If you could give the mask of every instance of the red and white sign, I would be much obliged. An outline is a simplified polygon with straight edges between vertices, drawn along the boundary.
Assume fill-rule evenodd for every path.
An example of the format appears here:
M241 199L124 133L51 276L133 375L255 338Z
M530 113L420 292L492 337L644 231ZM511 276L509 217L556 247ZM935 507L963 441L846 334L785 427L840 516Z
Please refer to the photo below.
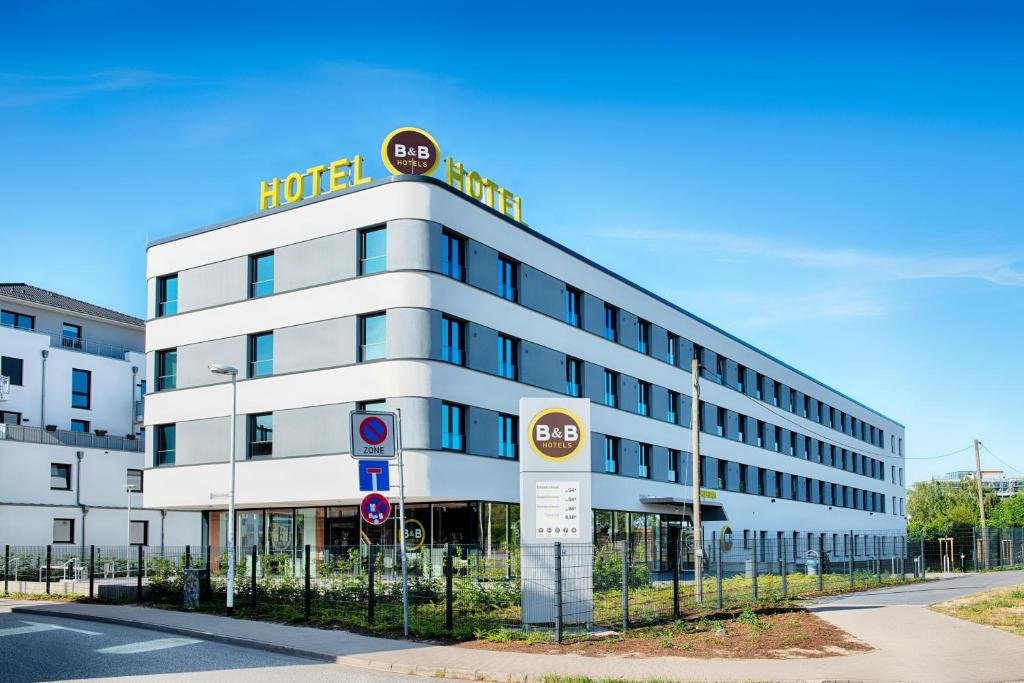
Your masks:
M381 525L389 519L391 514L391 505L387 498L378 492L373 492L364 497L360 505L360 514L363 520L372 525Z

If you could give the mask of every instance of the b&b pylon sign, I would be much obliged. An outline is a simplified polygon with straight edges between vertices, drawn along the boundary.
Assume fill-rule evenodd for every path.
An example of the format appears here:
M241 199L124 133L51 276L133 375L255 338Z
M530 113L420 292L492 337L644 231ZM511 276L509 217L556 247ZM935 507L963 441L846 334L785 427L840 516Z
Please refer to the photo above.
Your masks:
M569 399L525 398L520 400L520 473L522 585L522 614L525 623L553 623L557 606L553 591L555 580L554 543L560 543L562 555L562 624L592 623L593 515L591 497L592 480L591 461L590 401L586 399Z

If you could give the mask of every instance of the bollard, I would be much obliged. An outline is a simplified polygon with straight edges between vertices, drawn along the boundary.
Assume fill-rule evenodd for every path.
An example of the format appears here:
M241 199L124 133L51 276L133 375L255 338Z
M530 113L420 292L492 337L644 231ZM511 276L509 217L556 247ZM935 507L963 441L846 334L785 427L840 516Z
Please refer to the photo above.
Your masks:
M257 600L257 564L258 560L257 547L254 543L251 550L251 572L250 595L250 601L252 606L255 607Z
M10 545L5 545L4 562L4 593L7 594L9 593L9 576L8 578L9 571L10 549Z
M680 545L677 537L677 539L670 549L672 555L671 559L673 587L673 615L674 619L678 620L680 616L679 601L679 580L680 576L679 567L679 549Z
M561 645L563 638L563 604L562 571L561 542L556 542L553 544L554 560L554 587L555 609L555 634L557 643Z
M89 576L89 599L92 600L94 596L94 586L95 552L95 546L90 544Z
M757 551L758 539L755 531L752 548L752 599L756 602L758 599L758 556Z
M629 629L629 616L628 612L629 608L628 583L629 545L629 536L628 531L623 542L622 559L621 591L622 595L621 603L622 615L622 630L625 631Z
M45 572L46 574L45 591L46 594L50 594L51 590L50 568L51 562L51 551L52 549L50 545L46 545L46 561Z
M448 543L446 547L445 563L444 567L445 579L445 598L446 604L445 619L446 629L450 631L453 629L453 567L454 543Z
M311 560L311 548L308 543L305 547L305 581L304 590L304 613L307 620L310 618L311 610L311 578L310 574Z
M142 589L143 587L143 570L144 556L143 545L138 545L137 570L136 599L136 603L141 603L143 599Z
M723 609L722 580L722 562L723 540L721 536L718 537L718 549L716 555L716 588L717 590L716 605L719 610Z
M788 593L787 578L786 556L785 549L785 537L779 537L779 561L781 580L781 586L782 598L785 599Z

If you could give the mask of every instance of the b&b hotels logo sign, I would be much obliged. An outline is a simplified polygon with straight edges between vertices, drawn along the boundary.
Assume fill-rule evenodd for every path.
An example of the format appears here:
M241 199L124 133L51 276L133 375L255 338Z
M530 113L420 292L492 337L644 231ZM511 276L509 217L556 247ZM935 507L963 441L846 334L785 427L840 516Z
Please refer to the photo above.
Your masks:
M564 462L578 454L584 446L584 432L581 420L570 411L560 408L551 408L540 412L532 420L529 427L529 444L534 453L546 460L556 462Z
M290 173L282 178L276 177L260 183L259 207L261 211L310 198L360 186L371 182L372 178L364 173L362 155L355 155L350 158L343 158ZM381 159L386 169L394 175L432 175L440 164L441 152L437 142L427 131L413 127L401 127L388 134L381 145ZM445 183L508 217L522 224L522 200L508 189L476 171L468 169L450 156L445 159Z

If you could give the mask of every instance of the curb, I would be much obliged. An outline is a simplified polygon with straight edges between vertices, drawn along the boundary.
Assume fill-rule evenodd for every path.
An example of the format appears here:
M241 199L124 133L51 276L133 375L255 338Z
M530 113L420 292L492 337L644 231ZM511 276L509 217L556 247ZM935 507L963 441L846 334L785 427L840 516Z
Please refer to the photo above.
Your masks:
M470 669L442 667L428 667L373 659L355 655L334 655L256 640L195 629L152 623L129 618L73 613L60 613L46 608L15 606L10 611L22 614L87 621L139 628L189 637L196 637L206 640L220 643L344 665L357 668L434 678L480 681L492 683L542 683L544 675L513 673L489 672Z

